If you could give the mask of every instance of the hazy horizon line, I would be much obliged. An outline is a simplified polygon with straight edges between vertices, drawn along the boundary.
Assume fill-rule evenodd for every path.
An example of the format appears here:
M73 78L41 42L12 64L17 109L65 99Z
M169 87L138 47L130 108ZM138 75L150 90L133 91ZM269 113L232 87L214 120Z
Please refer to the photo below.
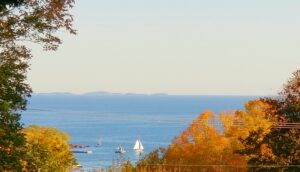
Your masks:
M100 91L93 91L80 93L61 91L54 91L52 92L33 92L33 96L35 94L39 95L44 94L64 94L80 96L81 95L96 95L100 96L107 95L107 96L111 95L124 95L122 96L131 95L136 95L155 96L242 96L261 97L272 97L277 96L279 95L269 94L204 94L172 94L163 92L145 93L127 92L118 92Z

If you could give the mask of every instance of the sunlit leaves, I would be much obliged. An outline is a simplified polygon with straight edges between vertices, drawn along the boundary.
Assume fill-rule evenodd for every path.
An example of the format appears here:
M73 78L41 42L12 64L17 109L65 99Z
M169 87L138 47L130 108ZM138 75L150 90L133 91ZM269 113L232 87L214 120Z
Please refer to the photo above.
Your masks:
M31 126L24 129L24 133L26 138L27 156L32 160L30 162L29 160L24 168L30 171L38 171L40 168L44 171L69 171L72 166L75 162L75 158L73 156L67 143L69 139L69 135L66 133L53 128L42 127L38 126Z
M270 145L262 144L263 138L270 132L273 122L277 122L278 118L272 116L268 113L273 109L268 104L261 100L255 100L245 103L245 110L241 110L219 114L219 120L211 111L204 112L197 118L193 120L189 127L176 137L167 149L163 151L161 156L158 156L159 151L152 152L146 157L140 161L137 167L142 169L144 167L155 171L172 171L177 170L185 172L186 171L227 171L239 169L239 171L247 171L247 161L257 155L261 155L260 158L263 159L274 158L274 154L269 146ZM252 149L251 150L258 150L257 154L246 154L241 152ZM256 132L256 135L251 134Z
M173 140L169 147L158 155L158 150L151 153L139 162L137 168L146 171L150 169L150 171L181 171L185 172L200 171L226 171L237 170L237 168L230 169L230 167L238 167L238 171L272 171L276 170L287 171L299 171L300 157L300 130L295 128L290 128L284 124L290 122L299 122L300 116L300 71L297 71L284 87L280 97L276 98L263 98L246 102L245 106L245 110L238 110L230 112L224 112L219 115L220 119L216 119L212 112L204 112L197 118L193 120L189 127ZM283 128L277 127L278 124L282 124Z

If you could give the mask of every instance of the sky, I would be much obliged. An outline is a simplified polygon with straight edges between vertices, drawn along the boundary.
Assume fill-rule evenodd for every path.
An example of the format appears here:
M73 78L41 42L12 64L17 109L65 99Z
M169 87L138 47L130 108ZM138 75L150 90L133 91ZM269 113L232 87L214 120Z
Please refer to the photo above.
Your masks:
M31 70L27 75L34 92L69 92L78 94L96 91L105 91L119 93L165 93L179 95L274 95L278 93L291 74L300 67L300 0L253 0L249 1L237 0L118 0L77 0L72 12L75 18L74 25L78 32L75 36L70 35L63 31L59 33L64 42L56 52L43 52L40 46L32 46L34 57L31 61Z

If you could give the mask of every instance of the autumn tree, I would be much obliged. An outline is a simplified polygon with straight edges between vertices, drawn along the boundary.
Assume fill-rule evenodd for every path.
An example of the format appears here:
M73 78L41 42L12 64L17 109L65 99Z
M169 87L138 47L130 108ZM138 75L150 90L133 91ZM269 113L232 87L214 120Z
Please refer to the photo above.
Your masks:
M241 140L245 146L245 149L240 152L251 157L248 162L249 165L253 165L258 166L255 170L267 171L275 171L267 165L275 166L281 166L281 168L276 170L291 171L295 171L299 170L300 158L300 133L299 128L283 127L276 127L276 126L271 129L269 133L262 138L258 138L262 131L256 131L252 132L249 136ZM268 115L268 117L277 118L277 124L294 123L300 123L300 69L293 74L293 76L284 87L278 98L270 98L260 99L264 102L269 106L264 110ZM267 152L268 156L264 156Z
M247 171L248 169L247 165L248 159L259 158L262 160L274 156L268 145L262 143L262 141L270 132L273 123L278 121L278 117L270 117L269 112L273 110L270 105L260 100L253 100L246 103L244 110L238 110L230 112L222 112L217 119L212 112L204 112L190 124L190 126L174 139L167 149L160 149L152 152L138 162L137 169L141 171L180 171L184 172L203 171ZM256 148L249 145L260 145L259 154L252 155L242 154L241 151ZM245 145L243 141L250 137L254 132L258 133L254 139L250 141L256 141L256 144Z
M279 98L280 106L280 110L284 119L287 121L285 122L292 122L290 123L300 122L300 70L296 70L298 71L294 72L292 77L288 80L287 84L285 84L283 89L280 94L281 98L280 100Z
M136 168L142 171L153 171L157 172L168 171L181 171L183 172L202 171L289 171L294 172L299 171L300 157L300 133L299 128L293 128L283 124L289 123L300 124L300 69L294 73L292 78L288 81L283 90L278 97L272 98L262 98L246 102L244 110L236 110L231 112L221 113L219 123L212 112L204 112L190 124L190 126L174 139L167 149L155 150L139 161Z
M31 52L26 45L30 42L40 44L47 50L56 50L62 41L54 34L61 29L65 29L72 34L76 34L72 26L73 19L68 10L73 6L74 0L1 0L0 5L0 157L0 171L20 171L24 157L24 148L25 142L23 134L21 133L22 125L20 122L20 112L26 109L27 99L31 93L30 87L26 82L26 73L29 68L29 60L31 57Z
M253 161L257 161L258 160L267 162L265 165L273 165L273 163L268 162L268 159L272 159L274 156L274 154L269 146L263 142L264 138L271 132L273 124L278 122L279 120L276 115L271 116L269 112L275 113L272 108L269 104L261 100L253 100L246 103L244 111L236 111L232 114L229 115L227 114L221 116L222 120L224 123L224 130L225 136L231 138L231 145L236 145L234 152L238 153L244 156L247 160L249 170L256 169L252 166L256 166L259 164L249 162Z
M155 172L161 172L166 171L164 156L166 149L162 147L159 148L151 152L145 156L140 159L136 165L136 171L141 172L146 172L150 171Z
M124 172L136 172L135 168L134 167L129 160L127 161L121 165L121 170L119 171ZM140 172L139 170L138 172Z
M206 168L205 166L208 165L223 164L221 153L228 144L228 140L225 138L220 136L216 128L210 123L214 118L213 113L209 112L204 112L196 119L192 122L188 129L182 132L180 136L176 137L173 142L169 147L165 154L164 158L166 159L166 163L171 164L184 165L182 166L189 165L206 165L201 167Z
M203 112L199 117L192 121L189 127L180 134L179 136L175 137L173 141L166 150L163 149L157 150L149 154L137 164L137 168L153 171L180 171L184 172L203 171L227 171L239 169L239 171L245 171L246 161L245 157L235 152L237 148L232 139L236 139L239 137L229 137L217 128L217 126L219 119L215 119L215 115L211 112Z
M70 150L70 148L67 143L70 137L67 133L58 130L54 128L43 127L39 126L29 126L23 130L26 140L26 155L30 161L27 161L24 166L23 170L32 172L37 171L69 171L76 162L74 157Z

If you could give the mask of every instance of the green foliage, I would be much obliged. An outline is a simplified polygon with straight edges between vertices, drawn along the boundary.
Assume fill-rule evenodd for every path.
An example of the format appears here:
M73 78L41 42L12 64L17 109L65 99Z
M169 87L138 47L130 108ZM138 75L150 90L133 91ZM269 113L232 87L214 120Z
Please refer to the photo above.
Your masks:
M54 128L50 128L37 126L29 126L23 130L26 138L26 149L27 153L26 155L28 159L24 168L28 171L38 171L42 170L43 171L69 171L72 166L76 164L76 161L72 153L71 153L69 145L67 143L69 139L69 135L66 133L58 130Z
M15 7L20 5L25 1L23 0L1 0L0 3L0 11L6 8L6 6L14 6Z
M8 112L9 104L5 102L6 103L1 103L0 108L1 112L0 123L0 158L0 171L11 170L12 166L15 170L20 170L21 166L22 158L24 158L24 151L23 147L24 141L25 141L23 135L18 131L21 129L21 125L18 122L20 115L18 114L13 113L13 114Z
M15 46L13 47L4 49L0 54L0 103L7 102L9 105L9 110L15 111L20 110L25 110L27 102L26 98L30 96L31 90L29 86L26 82L26 72L29 66L28 61L31 56L24 46Z
M26 97L30 96L31 90L29 86L26 82L26 75L24 75L28 67L27 61L29 60L30 56L29 52L23 47L13 47L10 49L4 49L0 54L0 121L0 171L14 169L19 171L22 165L21 165L24 158L24 145L25 141L23 135L20 131L22 129L22 125L19 123L20 117L20 110L25 110L27 102Z
M20 171L22 166L27 161L24 152L25 141L22 132L21 134L22 126L19 121L21 111L26 109L27 99L31 93L31 88L26 82L26 73L29 69L29 65L28 61L31 57L31 52L25 45L29 42L31 42L43 45L45 50L56 50L61 42L61 41L55 34L57 30L64 29L75 35L75 31L72 27L73 17L69 14L69 10L73 5L75 0L1 0L0 3L0 158L0 171Z

